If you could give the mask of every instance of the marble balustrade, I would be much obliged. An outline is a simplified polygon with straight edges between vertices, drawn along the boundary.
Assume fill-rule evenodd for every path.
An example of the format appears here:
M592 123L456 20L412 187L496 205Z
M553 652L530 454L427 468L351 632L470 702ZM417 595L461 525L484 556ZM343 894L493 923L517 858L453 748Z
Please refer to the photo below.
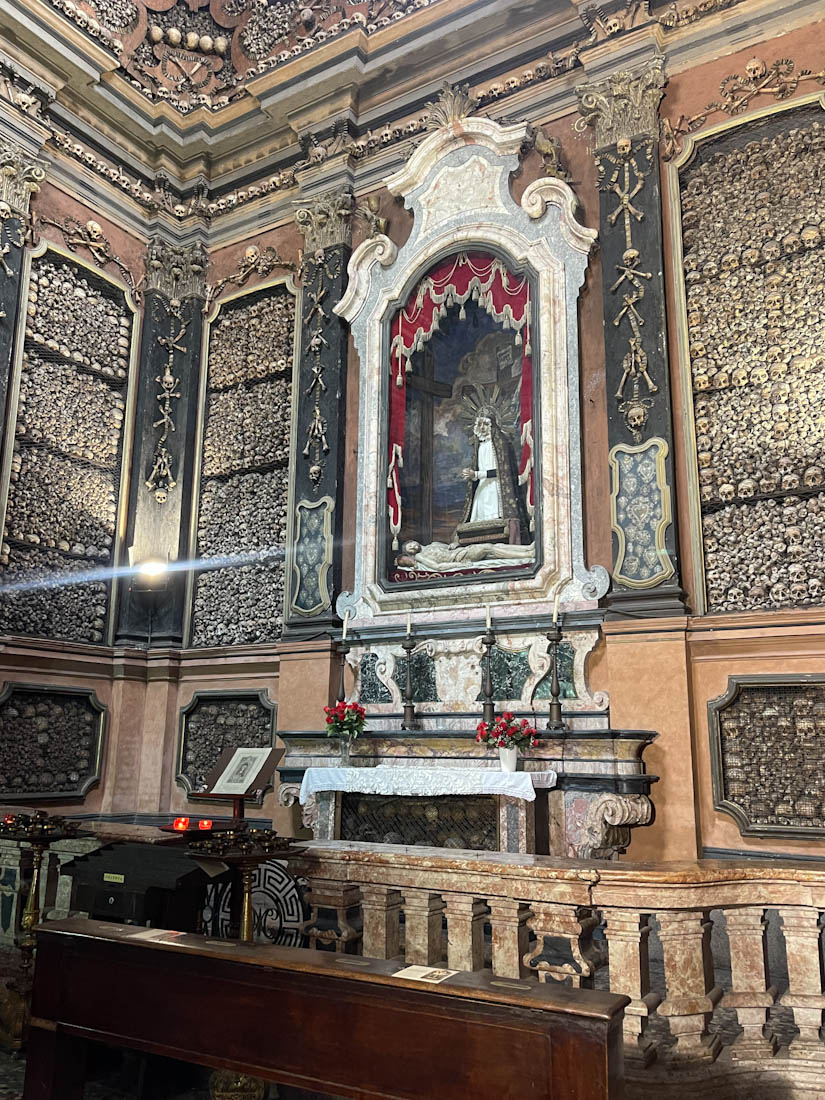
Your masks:
M820 1033L825 1007L821 958L822 918L825 907L825 862L786 863L710 861L643 864L339 842L311 842L291 863L292 871L307 878L310 915L306 928L312 944L346 952L464 970L489 968L503 980L562 981L569 985L601 988L632 997L624 1020L628 1096L660 1077L678 1097L701 1083L712 1086L709 1096L745 1096L820 1097L825 1064L825 1044ZM765 1092L752 1092L757 1077Z

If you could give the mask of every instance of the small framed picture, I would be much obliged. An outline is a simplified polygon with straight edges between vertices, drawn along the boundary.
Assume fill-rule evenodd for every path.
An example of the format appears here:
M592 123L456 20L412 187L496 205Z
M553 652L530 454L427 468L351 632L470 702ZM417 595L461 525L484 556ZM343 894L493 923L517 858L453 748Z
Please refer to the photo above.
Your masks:
M211 789L211 794L237 796L246 794L257 780L260 772L272 752L271 747L236 748Z

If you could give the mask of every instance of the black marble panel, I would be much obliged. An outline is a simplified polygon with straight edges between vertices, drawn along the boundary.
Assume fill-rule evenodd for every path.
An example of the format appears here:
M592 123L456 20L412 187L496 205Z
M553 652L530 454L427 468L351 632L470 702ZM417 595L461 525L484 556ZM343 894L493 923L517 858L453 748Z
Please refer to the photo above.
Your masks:
M348 335L345 325L332 311L332 306L343 297L349 248L342 245L326 248L322 257L305 264L298 379L296 453L292 456L294 484L291 502L293 545L289 548L285 632L297 636L317 633L320 627L334 628L340 623L333 608L340 589L341 492L344 460L343 435L346 418L346 380Z
M152 289L146 293L141 338L131 484L126 545L133 547L136 562L152 558L186 561L188 553L202 329L202 300L192 297L172 306L166 296ZM149 591L138 580L129 577L122 582L117 642L144 641L158 645L182 643L185 581L184 572L171 572L162 583L162 588ZM163 395L167 387L171 396L167 410L172 422L163 440Z
M625 449L641 448L654 439L663 440L661 474L657 472L662 510L672 516L663 531L657 523L649 523L650 501L643 501L631 516L614 507L613 524L622 530L621 538L614 529L613 591L607 599L612 610L618 610L625 601L648 609L649 613L684 613L679 582L678 544L675 518L671 402L668 371L660 197L657 143L645 138L636 138L627 149L611 146L596 151L600 197L600 241L603 269L604 319L608 406L608 435L612 458L617 461ZM619 477L614 463L613 481Z

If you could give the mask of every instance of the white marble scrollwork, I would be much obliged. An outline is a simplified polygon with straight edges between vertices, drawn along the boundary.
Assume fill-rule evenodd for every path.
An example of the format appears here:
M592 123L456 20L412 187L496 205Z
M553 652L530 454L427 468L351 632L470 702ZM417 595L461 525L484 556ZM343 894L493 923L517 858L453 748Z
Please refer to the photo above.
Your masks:
M432 132L414 151L405 167L385 181L391 192L402 197L415 218L411 235L400 249L381 234L362 243L350 257L348 289L334 311L350 322L360 359L359 452L356 528L374 535L356 541L354 589L338 597L337 613L350 612L350 627L401 624L410 608L417 619L454 623L476 617L479 601L491 600L501 614L534 618L550 612L559 593L563 610L588 607L608 589L609 577L602 567L586 568L583 553L577 299L596 232L575 221L576 195L560 178L546 178L528 186L520 205L513 200L508 180L518 166L518 152L529 131L526 124L502 125L483 117L460 117ZM541 380L540 451L536 489L538 523L537 538L543 558L535 574L506 579L492 573L471 583L457 576L454 583L411 587L383 583L380 544L385 525L386 474L382 451L387 353L384 323L412 284L447 250L486 248L506 257L535 280L534 320L539 351L536 367ZM474 202L469 206L464 198L471 190Z

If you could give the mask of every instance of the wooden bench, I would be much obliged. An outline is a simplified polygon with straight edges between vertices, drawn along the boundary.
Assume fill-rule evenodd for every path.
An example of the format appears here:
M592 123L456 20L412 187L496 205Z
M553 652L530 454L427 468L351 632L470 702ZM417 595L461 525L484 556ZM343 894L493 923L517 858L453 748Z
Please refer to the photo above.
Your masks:
M74 919L39 927L24 1100L81 1100L87 1040L129 1048L346 1097L457 1100L619 1100L622 1096L622 1020L626 997L522 980L498 979L486 973L459 973L436 986L392 976L402 964L324 952L214 941L192 934L159 931Z

